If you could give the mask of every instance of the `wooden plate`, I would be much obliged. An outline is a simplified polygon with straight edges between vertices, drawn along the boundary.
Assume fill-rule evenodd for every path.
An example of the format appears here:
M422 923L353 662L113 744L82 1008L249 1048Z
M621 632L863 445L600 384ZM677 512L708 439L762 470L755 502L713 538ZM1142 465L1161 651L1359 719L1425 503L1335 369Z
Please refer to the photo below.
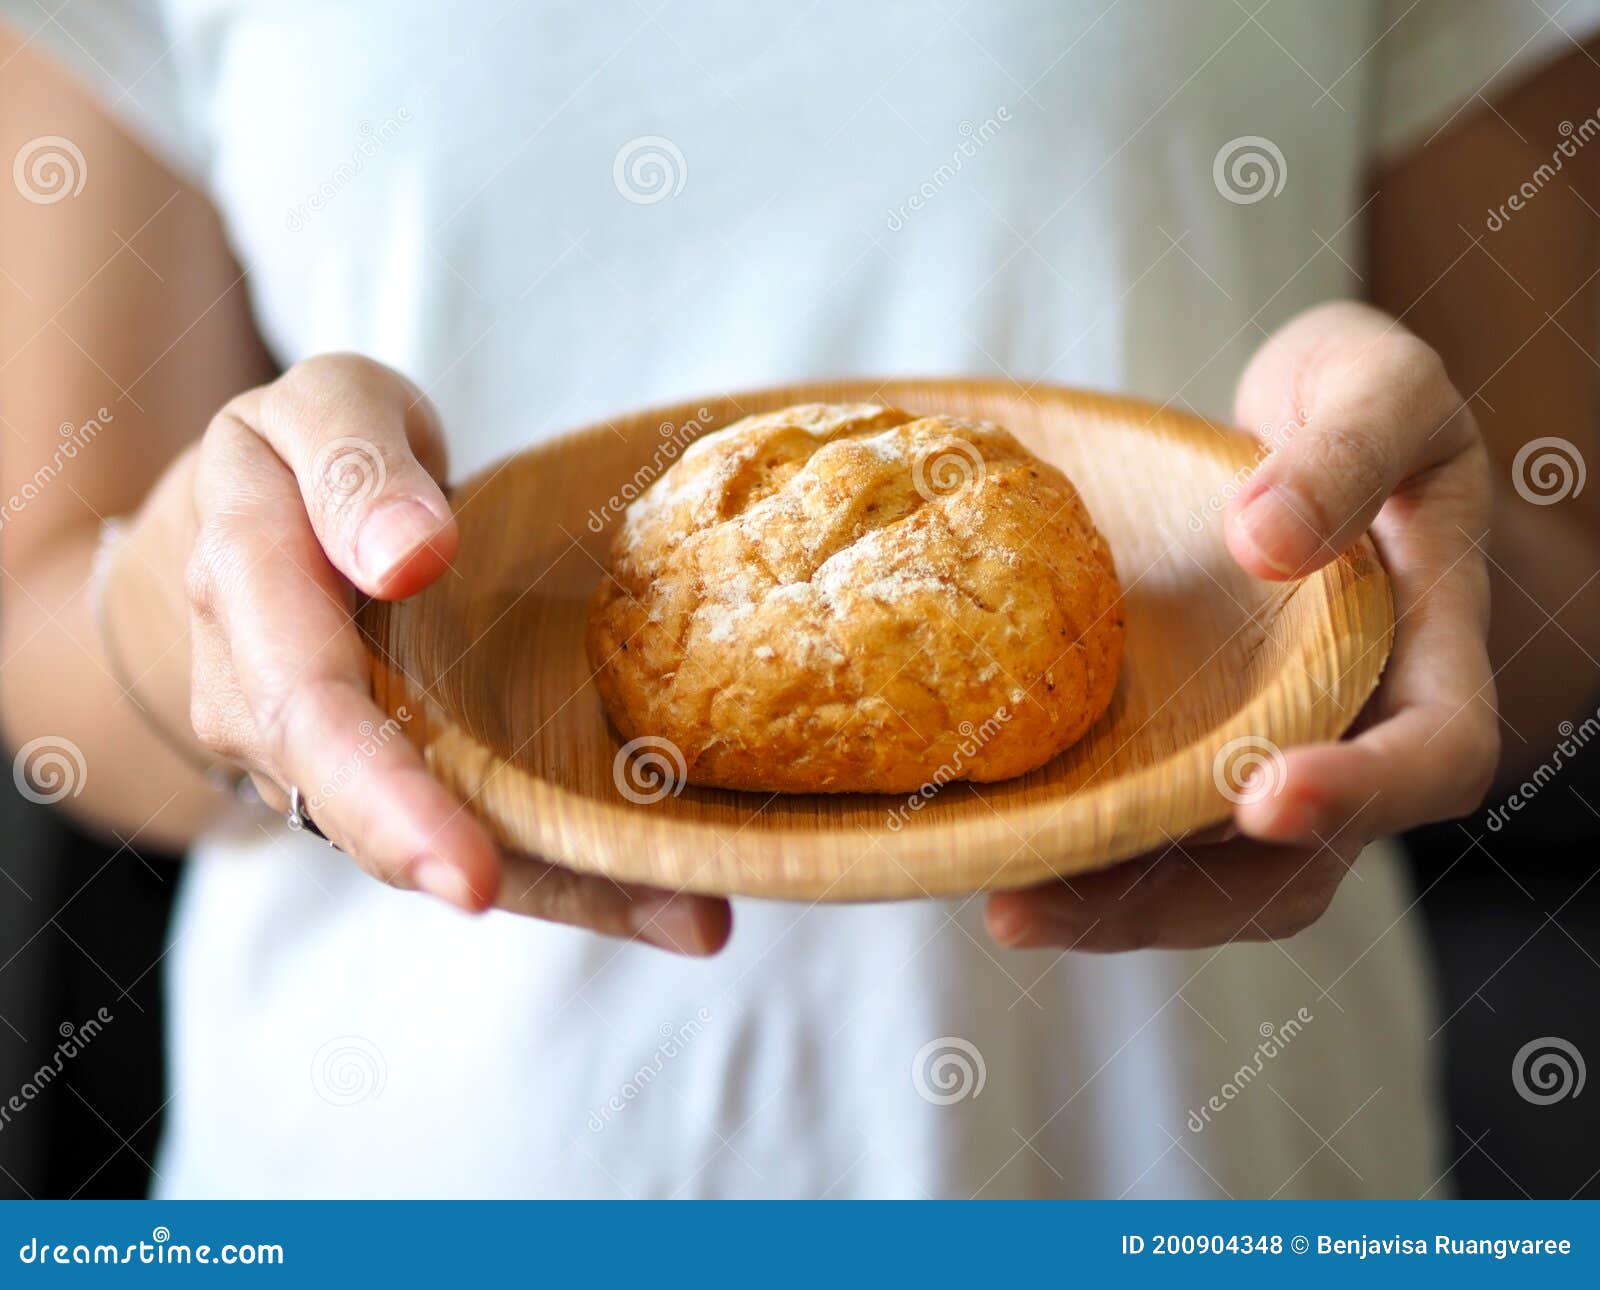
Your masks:
M1141 402L1057 388L960 379L834 382L774 389L639 412L529 448L461 485L453 494L463 536L456 573L407 603L365 605L360 620L373 652L375 694L446 781L505 845L585 870L677 889L813 900L890 899L1020 886L1112 864L1224 819L1249 764L1261 763L1269 786L1278 749L1341 735L1376 685L1390 648L1394 616L1387 578L1367 541L1298 585L1253 581L1229 559L1221 540L1221 510L1257 458L1254 443L1240 433ZM950 784L913 809L907 799L864 795L783 796L675 785L669 759L624 755L591 683L582 645L586 605L603 572L610 534L628 498L672 463L692 436L753 413L805 401L884 401L914 412L966 415L998 421L1074 479L1112 548L1127 598L1126 656L1113 708L1083 740L1044 768L1005 784Z

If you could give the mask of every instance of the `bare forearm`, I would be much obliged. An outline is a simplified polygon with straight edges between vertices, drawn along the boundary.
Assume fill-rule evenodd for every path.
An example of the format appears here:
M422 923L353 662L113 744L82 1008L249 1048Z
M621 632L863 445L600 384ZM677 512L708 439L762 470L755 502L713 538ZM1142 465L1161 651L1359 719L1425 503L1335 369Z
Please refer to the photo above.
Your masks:
M0 116L16 137L64 135L95 161L93 180L72 201L44 206L29 201L17 185L0 185L0 241L10 282L0 306L0 403L7 427L0 459L0 497L8 501L0 534L0 720L13 751L39 739L36 758L60 744L77 779L57 804L97 827L171 848L187 843L224 801L171 746L191 739L184 569L192 541L193 493L182 462L218 408L236 393L270 377L274 365L256 333L240 271L210 201L137 145L85 90L23 37L0 24ZM102 516L133 516L104 590L104 626L91 603L91 577ZM53 800L61 784L41 784L43 800Z
M99 524L90 520L64 528L18 567L11 569L0 637L0 716L21 784L96 829L162 849L182 849L214 818L224 800L196 769L204 755L188 729L188 635L182 601L182 509L157 504L132 519L119 543L113 575L105 580L96 610L93 567L100 540ZM185 487L182 464L158 485L156 494Z

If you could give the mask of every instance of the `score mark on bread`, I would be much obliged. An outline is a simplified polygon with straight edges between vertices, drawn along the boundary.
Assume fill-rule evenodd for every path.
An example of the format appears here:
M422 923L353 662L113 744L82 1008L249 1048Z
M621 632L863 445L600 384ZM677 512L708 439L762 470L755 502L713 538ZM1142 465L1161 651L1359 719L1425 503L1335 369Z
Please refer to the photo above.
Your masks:
M794 792L906 792L954 780L1000 781L1037 768L1077 740L1108 707L1115 687L1124 633L1119 590L1110 551L1069 480L998 426L871 405L808 404L750 417L698 440L629 509L612 545L611 566L591 605L586 644L595 682L611 720L625 738L665 737L681 751L690 783L740 789Z

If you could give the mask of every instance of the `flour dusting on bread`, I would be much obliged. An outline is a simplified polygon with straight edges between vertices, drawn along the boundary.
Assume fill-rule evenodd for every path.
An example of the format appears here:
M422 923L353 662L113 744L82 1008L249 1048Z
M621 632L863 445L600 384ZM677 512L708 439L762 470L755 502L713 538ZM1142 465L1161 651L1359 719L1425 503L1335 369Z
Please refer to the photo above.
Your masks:
M692 782L755 790L899 792L917 788L946 763L961 732L1005 710L1003 730L962 766L962 778L1001 779L1035 768L1079 737L1110 702L1121 653L1121 599L1109 551L1070 482L997 425L964 419L918 416L886 406L809 404L753 416L700 439L629 509L614 541L611 566L591 609L588 646L605 708L626 738L649 733L678 745Z

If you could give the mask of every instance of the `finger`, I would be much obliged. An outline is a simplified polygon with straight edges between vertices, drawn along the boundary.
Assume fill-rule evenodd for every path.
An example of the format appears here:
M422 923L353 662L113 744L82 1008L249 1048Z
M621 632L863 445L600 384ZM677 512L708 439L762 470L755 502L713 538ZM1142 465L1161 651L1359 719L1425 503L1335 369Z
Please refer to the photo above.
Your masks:
M268 772L262 769L253 769L248 772L250 784L256 795L267 809L276 814L287 815L289 807L288 790L282 785Z
M1054 947L1090 952L1199 948L1237 941L1255 941L1292 936L1325 912L1354 854L1337 847L1279 848L1243 841L1195 849L1175 842L1159 855L1129 862L1104 871L1024 891L995 893L986 910L986 927L998 942L1012 948Z
M1394 649L1370 726L1350 741L1290 750L1284 758L1280 785L1257 800L1241 804L1235 815L1242 832L1267 841L1306 843L1348 827L1360 840L1468 813L1477 806L1493 779L1500 751L1495 686L1486 644L1490 597L1485 562L1466 525L1483 526L1470 482L1460 497L1451 496L1452 481L1443 475L1427 484L1416 513L1435 517L1423 526L1406 513L1384 516L1374 532L1392 579L1397 620Z
M350 617L347 588L325 558L306 518L293 478L263 442L240 424L213 425L197 476L197 495L206 507L191 580L191 596L202 630L219 630L229 643L231 668L252 717L259 746L255 757L280 780L300 788L320 829L373 873L386 881L419 888L470 911L488 906L499 886L499 855L485 831L426 770L419 754L370 699L367 656ZM196 686L196 703L209 703L208 693Z
M632 884L620 884L604 877L582 874L527 856L508 856L498 907L516 913L583 928L624 939L634 939L681 954L705 957L725 946L731 931L731 907L726 900Z
M248 767L258 751L253 718L233 672L230 646L214 614L198 612L209 591L196 576L198 565L190 564L190 624L191 724L200 742L219 759Z
M455 556L458 544L457 526L438 482L446 473L444 442L435 411L425 395L396 371L356 355L323 355L296 365L276 382L237 399L230 410L263 437L293 473L312 527L329 561L354 584L375 597L400 598L414 593L438 577Z
M1481 641L1446 623L1420 625L1400 637L1387 685L1399 691L1433 695L1380 720L1353 740L1294 749L1285 753L1280 782L1272 791L1238 806L1235 817L1242 833L1265 841L1308 843L1347 828L1363 840L1470 813L1481 801L1493 779L1500 752L1493 679Z
M1346 831L1363 841L1471 813L1481 801L1493 776L1498 742L1491 698L1464 706L1436 705L1414 708L1348 742L1315 745L1286 753L1282 791L1237 808L1241 833L1260 840L1282 843L1308 843Z
M1234 820L1230 818L1215 825L1189 833L1180 839L1185 846L1191 848L1229 842L1238 836L1239 831Z
M1303 576L1342 553L1368 529L1390 496L1405 482L1456 456L1477 438L1471 418L1435 352L1380 312L1357 306L1337 306L1311 312L1276 334L1253 359L1241 381L1237 412L1249 424L1264 427L1273 449L1231 505L1225 535L1230 551L1246 570L1265 579Z

